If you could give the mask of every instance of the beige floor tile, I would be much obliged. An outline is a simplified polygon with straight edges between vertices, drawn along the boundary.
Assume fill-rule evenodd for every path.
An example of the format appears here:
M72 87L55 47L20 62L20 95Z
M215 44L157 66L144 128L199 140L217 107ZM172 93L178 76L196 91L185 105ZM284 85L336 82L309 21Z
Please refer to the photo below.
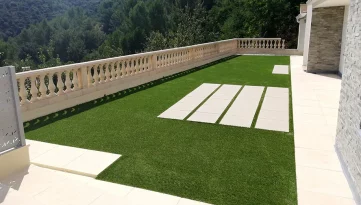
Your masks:
M309 191L327 194L341 197L352 198L353 196L347 181L343 173L344 172L333 171L321 169L305 167L300 166L296 166L297 181L297 185L298 189L303 189Z
M302 166L314 168L324 169L336 171L342 171L341 165L335 152L335 151L316 150L301 148L296 148L295 151L296 160L297 166Z
M120 155L116 154L101 152L89 150L86 150L82 155L77 158L66 165L65 164L64 169L71 170L71 172L76 173L82 173L87 176L95 177L108 167L120 157L122 157Z
M275 74L283 74L288 75L289 73L289 66L281 65L275 65L272 73Z
M330 108L322 107L323 114L326 116L338 117L338 109L334 108Z
M153 204L160 205L177 205L180 200L180 197L178 197L170 195L160 193L146 190L137 188L133 190L127 195L125 200L126 204L137 205Z
M295 105L293 108L293 111L295 115L300 113L303 114L308 114L319 115L323 115L324 113L322 108L320 107L315 107L303 106L299 106Z
M49 151L59 146L59 145L42 142L38 141L30 140L26 140L26 143L30 145L29 150L30 160L32 160Z
M349 198L339 197L332 195L314 192L312 192L304 190L298 190L298 205L356 205L355 201L354 200Z
M90 205L128 205L130 204L126 202L124 197L123 197L116 195L108 194L106 193L102 195L89 204Z
M76 205L74 204L81 205L86 205L94 201L104 193L98 189L87 186L85 183L69 179L65 179L60 183L53 184L48 188L44 191L36 195L35 199L43 203L52 204L58 202L62 202L67 204Z
M224 125L240 127L245 127L250 128L252 124L253 120L253 117L242 118L238 115L225 115L221 121L220 124Z
M261 110L258 117L260 119L272 120L289 121L289 111L277 111L267 110L261 109Z
M7 179L2 181L4 184L9 186L13 189L21 192L30 196L34 196L40 193L45 190L53 184L56 183L62 182L65 178L65 176L58 175L55 171L41 168L33 165L31 165L31 167L28 171L28 172L21 173L11 176L10 175Z
M294 100L293 103L295 106L302 106L315 107L317 107L315 108L320 107L319 101L317 100L306 100L300 99L298 100Z
M174 110L169 109L167 110L157 117L162 118L171 119L182 120L186 118L190 113L190 111L186 111Z
M196 112L189 118L188 117L188 121L200 122L207 123L216 123L216 122L220 116L221 114L206 113Z
M211 113L218 114L222 114L227 107L230 103L233 97L232 95L232 98L228 99L219 99L211 98L202 105L196 112Z
M63 146L59 146L32 160L32 163L42 166L47 167L60 168L60 169L83 154L86 150L72 147Z
M255 128L260 129L275 131L288 132L289 132L289 121L282 121L270 120L262 119L258 118Z
M332 125L319 125L310 123L306 123L296 122L298 123L294 123L295 133L295 134L306 135L304 134L317 135L327 135L336 136L336 126Z
M91 187L97 188L105 192L106 193L111 194L115 196L124 197L131 192L134 188L132 187L119 184L112 183L94 179L90 181L89 180L88 185Z
M305 148L319 150L333 151L336 149L334 148L335 142L335 136L329 135L323 135L319 134L317 135L310 133L303 134L299 134L299 132L298 132L294 134L295 142L295 147L298 148Z
M328 116L326 116L326 118L327 124L332 126L333 125L337 127L338 121L338 117Z
M285 98L289 99L289 89L287 88L271 87L267 87L266 95L264 96L268 97Z
M294 122L297 123L303 123L301 124L309 123L317 125L327 125L327 121L325 116L321 115L317 115L309 114L299 113L295 112L293 116Z
M196 201L183 198L182 197L177 205L211 205L206 203Z
M261 109L277 111L282 111L284 112L289 111L289 100L284 98L283 98L265 97L263 103L262 102L262 107Z
M43 203L23 193L15 191L11 191L13 192L9 192L3 200L0 200L0 204L3 205L49 205L44 203Z

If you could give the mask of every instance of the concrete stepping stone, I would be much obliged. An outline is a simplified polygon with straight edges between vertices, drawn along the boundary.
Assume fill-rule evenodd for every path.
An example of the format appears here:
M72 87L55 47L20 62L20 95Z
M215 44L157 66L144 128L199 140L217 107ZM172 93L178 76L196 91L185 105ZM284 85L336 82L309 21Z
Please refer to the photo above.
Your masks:
M234 97L241 88L243 86L237 85L224 85L215 93L187 120L191 121L209 123L216 123L216 122L230 103Z
M47 143L31 140L25 140L30 146L29 150L30 158L31 163L39 166L56 170L65 171L72 173L95 178L99 174L103 171L119 158L121 155L117 154L102 152L97 151L59 145Z
M234 102L221 121L220 124L241 127L246 127L250 128L252 124L253 120L261 99L263 93L264 87L256 86L245 86L240 93Z
M161 118L172 119L182 120L185 118L198 106L210 95L221 85L219 84L214 84L204 83L175 104L167 110L157 117Z
M275 74L283 74L288 75L289 73L289 66L285 65L275 65L272 73Z
M289 88L284 88L268 87L266 93L256 124L256 128L260 129L271 130L276 131L289 132Z

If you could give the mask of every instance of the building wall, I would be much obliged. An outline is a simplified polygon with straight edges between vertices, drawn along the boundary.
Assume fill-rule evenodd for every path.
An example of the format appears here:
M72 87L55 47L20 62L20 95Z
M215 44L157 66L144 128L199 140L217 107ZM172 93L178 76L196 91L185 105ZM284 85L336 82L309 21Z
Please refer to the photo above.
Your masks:
M318 73L331 72L338 73L340 60L342 35L344 17L345 7L344 6L340 7L334 7L314 8L313 11L310 39L308 59L307 72Z
M311 27L313 12L313 8L312 3L308 3L307 6L307 11L306 24L305 33L304 46L303 65L306 66L307 66L308 62L309 49L310 39Z
M306 19L301 19L299 23L299 30L298 43L298 47L297 49L301 51L305 50L304 49L305 32L306 26Z
M346 6L345 9L344 21L343 26L342 40L341 51L340 60L339 71L342 75L343 74L344 66L344 62L345 58L344 53L346 42L347 26L349 11L349 6Z
M340 103L338 124L336 142L336 148L339 154L341 160L344 164L350 176L351 184L354 185L354 190L359 201L361 194L361 114L361 23L361 0L351 0L351 4L349 8L349 12L346 41L344 53L345 59L344 66L344 70L342 82L341 98Z

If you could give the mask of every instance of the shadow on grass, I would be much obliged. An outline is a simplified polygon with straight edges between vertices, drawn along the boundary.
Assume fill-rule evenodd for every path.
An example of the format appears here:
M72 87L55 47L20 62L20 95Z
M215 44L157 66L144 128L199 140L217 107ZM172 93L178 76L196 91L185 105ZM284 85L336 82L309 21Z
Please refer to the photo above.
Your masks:
M58 112L47 115L24 123L24 128L25 132L32 131L52 123L75 115L91 109L102 105L125 97L132 94L145 90L164 83L180 77L182 77L201 70L213 65L224 62L239 56L232 56L198 67L194 68L169 76L164 77L160 79L150 82L134 87L124 90L118 92L110 95L105 95L104 97L71 107Z

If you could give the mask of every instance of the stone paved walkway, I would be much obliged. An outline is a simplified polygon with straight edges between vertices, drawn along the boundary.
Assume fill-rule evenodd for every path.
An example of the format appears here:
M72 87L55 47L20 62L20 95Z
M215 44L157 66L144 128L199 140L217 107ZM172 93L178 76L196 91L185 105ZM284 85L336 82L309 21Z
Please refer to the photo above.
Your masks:
M291 69L293 102L293 110L295 133L295 144L296 166L297 181L298 201L298 205L319 205L323 204L332 205L355 205L352 193L342 170L341 166L334 148L335 140L341 81L339 77L335 75L317 75L304 72L302 66L303 58L298 56L291 56Z

